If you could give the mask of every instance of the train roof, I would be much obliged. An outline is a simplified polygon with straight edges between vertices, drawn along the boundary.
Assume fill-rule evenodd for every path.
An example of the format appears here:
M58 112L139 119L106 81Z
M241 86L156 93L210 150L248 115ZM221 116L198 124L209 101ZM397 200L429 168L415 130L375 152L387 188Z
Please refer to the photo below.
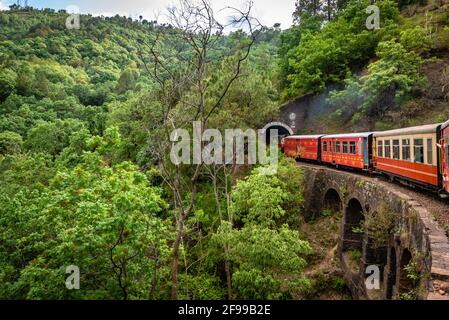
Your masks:
M362 132L358 133L348 133L338 134L326 135L322 138L352 138L363 137L367 137L373 134L375 132Z
M316 139L321 137L325 135L324 134L321 134L317 135L292 135L285 138L302 139Z
M449 125L449 120L445 122L441 125L441 129L444 129L448 127Z
M405 135L423 134L428 133L435 133L440 125L442 124L440 123L436 124L417 126L399 129L377 132L373 135L376 137L394 136Z

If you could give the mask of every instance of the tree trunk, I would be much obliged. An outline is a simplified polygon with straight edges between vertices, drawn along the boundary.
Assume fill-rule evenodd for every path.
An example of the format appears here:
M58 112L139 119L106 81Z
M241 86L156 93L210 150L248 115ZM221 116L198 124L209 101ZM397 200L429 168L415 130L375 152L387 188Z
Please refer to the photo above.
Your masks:
M185 213L183 212L180 216L178 223L175 241L173 247L173 252L172 271L171 269L172 277L172 282L171 299L174 300L178 300L178 278L179 256L179 249L184 228Z
M225 271L226 275L227 287L228 300L232 300L232 286L230 268L228 256L228 249L227 245L224 246L225 254Z
M225 243L224 247L225 257L225 270L227 286L227 292L228 300L232 300L232 286L230 270L230 266L228 256L228 247ZM213 184L214 188L214 192L216 204L219 215L220 221L224 220L223 219L220 204L218 190L216 173L215 171L212 175Z

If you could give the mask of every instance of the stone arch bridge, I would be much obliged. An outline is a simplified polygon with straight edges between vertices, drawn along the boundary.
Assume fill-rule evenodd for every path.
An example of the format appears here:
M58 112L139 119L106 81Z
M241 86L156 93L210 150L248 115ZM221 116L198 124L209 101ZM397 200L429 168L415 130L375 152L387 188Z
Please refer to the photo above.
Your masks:
M301 164L305 175L305 205L306 219L318 215L325 209L342 212L342 219L338 252L346 282L355 299L391 299L400 296L407 297L410 292L420 299L449 299L449 242L444 232L438 225L426 208L412 197L409 193L402 192L401 188L380 179L317 165ZM380 289L367 289L365 282L372 272L367 273L367 266L376 265L380 273Z

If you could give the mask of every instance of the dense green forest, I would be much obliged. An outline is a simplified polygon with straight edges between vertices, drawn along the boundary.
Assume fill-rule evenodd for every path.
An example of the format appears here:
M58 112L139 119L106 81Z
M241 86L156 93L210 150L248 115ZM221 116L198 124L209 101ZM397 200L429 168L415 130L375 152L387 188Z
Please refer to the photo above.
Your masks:
M168 159L170 144L168 131L177 128L191 129L192 121L199 120L207 128L261 128L276 116L281 103L305 95L322 93L328 85L339 84L341 90L332 92L327 102L338 109L327 116L338 126L370 121L379 126L395 125L393 114L410 114L410 119L419 119L422 102L432 102L435 110L440 110L449 97L449 55L449 11L447 5L432 6L422 1L376 0L381 12L380 30L366 30L368 0L328 1L298 0L294 14L295 24L288 30L257 25L222 34L221 26L197 20L199 28L194 31L175 18L173 24L119 17L81 16L81 30L66 29L66 12L13 7L0 13L0 280L0 299L298 299L319 297L322 290L345 291L341 278L330 279L307 272L320 256L299 214L303 209L302 173L293 160L281 158L276 175L263 175L264 166L234 165L173 165ZM80 290L67 290L65 283L69 265L79 266L81 274ZM429 75L422 66L437 66L441 84L431 80L433 91L428 90ZM254 23L244 11L239 22ZM449 115L447 110L437 116L446 119ZM321 219L333 219L326 211Z
M327 6L323 7L320 13L313 1L299 1L301 16L300 22L289 30L281 34L281 43L279 51L280 71L280 89L282 100L294 99L298 96L320 94L327 88L340 88L326 95L327 110L322 117L323 129L327 132L337 132L343 128L347 130L382 130L445 121L449 116L447 105L449 98L449 59L448 55L449 43L449 13L447 1L425 1L402 0L398 1L375 1L380 13L380 29L369 30L365 25L368 14L365 10L372 1L337 1L335 6L343 4L344 10L331 11L330 21L323 26L323 13L326 19Z

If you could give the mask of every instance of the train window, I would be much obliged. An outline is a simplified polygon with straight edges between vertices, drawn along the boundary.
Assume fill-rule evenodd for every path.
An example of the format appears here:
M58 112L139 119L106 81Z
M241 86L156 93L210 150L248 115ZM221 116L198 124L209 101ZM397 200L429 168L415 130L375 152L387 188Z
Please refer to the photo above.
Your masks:
M433 164L433 139L429 138L428 140L427 138L427 164Z
M340 146L340 142L338 141L336 141L336 152L339 153L341 152Z
M326 152L327 152L327 143L325 140L323 143L323 151Z
M390 140L385 140L385 158L391 158L391 147L390 142L391 144Z
M352 154L356 154L356 145L355 141L350 141L349 146L350 146L350 150L349 153Z
M395 139L397 140L393 140L393 159L399 160L400 158L400 149L399 140Z
M408 139L402 139L402 160L406 161L410 161L410 140Z
M423 139L414 139L414 161L417 163L424 163L424 150Z
M377 156L379 157L383 157L383 141L378 141L378 152Z
M361 155L362 155L363 148L362 147L362 142L363 141L359 140L358 145L358 154Z
M348 142L344 141L343 143L342 141L342 145L343 153L348 153Z

